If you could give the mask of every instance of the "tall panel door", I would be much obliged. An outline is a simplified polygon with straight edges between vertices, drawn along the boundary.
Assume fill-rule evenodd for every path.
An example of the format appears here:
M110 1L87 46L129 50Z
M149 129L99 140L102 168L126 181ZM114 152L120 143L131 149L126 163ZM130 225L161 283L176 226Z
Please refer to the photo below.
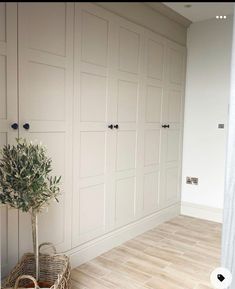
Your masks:
M111 151L114 141L114 136L113 131L109 126L111 125L112 105L112 68L110 64L114 51L113 45L114 29L110 14L105 10L93 4L85 3L75 3L75 29L74 74L74 123L77 123L74 127L74 185L73 208L73 246L85 242L103 234L109 230L109 216L111 181L109 173L110 169L110 156L113 152Z
M181 170L182 148L183 117L183 103L185 72L185 55L186 53L185 48L167 40L166 59L165 81L164 90L163 115L163 124L168 126L162 130L162 145L164 149L162 163L162 174L163 188L162 190L164 198L162 202L162 206L167 206L177 202L180 200L180 190Z
M115 228L125 225L133 221L140 216L140 207L142 188L142 182L141 153L143 150L142 141L143 105L143 77L144 35L144 29L132 23L121 18L117 18L115 27L116 31L114 40L115 54L112 60L113 75L112 90L112 97L113 105L111 122L116 126L113 130L115 141L114 151L110 159L112 163L110 174L113 187L111 194L112 203L110 208L112 212L111 216L112 226Z
M62 180L61 189L62 193L59 199L59 204L53 201L47 211L43 211L39 218L39 235L40 243L47 241L51 242L55 244L59 252L67 250L71 247L71 216L72 180L72 127L73 75L73 23L74 5L71 3L59 3L18 3L18 15L19 65L18 69L19 85L19 136L37 142L41 142L47 146L49 156L52 158L53 174L62 176ZM20 254L29 250L32 246L30 219L28 214L20 213L19 224L19 246Z
M73 223L73 245L85 242L132 221L137 217L137 209L141 185L137 182L141 182L139 165L140 149L138 145L140 136L140 128L142 119L141 96L141 77L143 62L143 30L135 25L114 15L94 4L81 3L76 4L75 15L75 88L74 122L78 124L74 131L74 172Z
M150 214L158 210L162 201L162 173L161 168L163 148L162 137L163 107L163 96L165 78L166 46L166 42L164 38L149 31L145 31L145 36L145 62L144 81L145 79L144 88L145 86L144 95L144 137L143 135L144 142L143 165L143 186L142 209L144 215Z
M17 127L14 129L10 126L18 122L17 103L17 26L17 5L14 3L7 3L2 2L0 5L0 147L6 144L13 144L18 135ZM7 209L3 206L1 209L1 270L2 276L3 278L18 261L18 212L14 209Z

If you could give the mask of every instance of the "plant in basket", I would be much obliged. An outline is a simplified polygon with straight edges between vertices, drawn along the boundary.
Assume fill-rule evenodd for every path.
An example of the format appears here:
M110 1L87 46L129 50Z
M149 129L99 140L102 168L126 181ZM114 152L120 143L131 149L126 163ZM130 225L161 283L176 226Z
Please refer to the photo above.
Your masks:
M61 177L51 176L52 166L52 161L46 154L46 149L43 145L30 142L28 142L24 139L17 139L15 145L5 145L1 151L0 168L0 203L19 210L30 213L31 217L33 247L35 259L35 274L39 287L49 287L53 284L45 284L44 280L39 280L40 273L39 262L38 226L38 216L42 209L49 205L49 202L53 199L58 200L58 196L60 192L59 185Z

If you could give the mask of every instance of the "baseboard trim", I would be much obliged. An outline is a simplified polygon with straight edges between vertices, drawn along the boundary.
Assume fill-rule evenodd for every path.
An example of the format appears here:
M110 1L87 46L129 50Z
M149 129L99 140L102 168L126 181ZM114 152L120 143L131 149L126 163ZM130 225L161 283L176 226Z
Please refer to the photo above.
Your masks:
M86 243L65 253L70 256L70 259L72 268L76 267L90 260L115 247L120 245L125 242L155 227L160 224L173 218L180 214L180 202L167 208L161 210L155 213L123 227L105 235L94 240Z
M181 214L184 215L198 218L212 221L222 223L223 217L223 211L222 209L210 207L202 205L185 202L182 202L181 205Z

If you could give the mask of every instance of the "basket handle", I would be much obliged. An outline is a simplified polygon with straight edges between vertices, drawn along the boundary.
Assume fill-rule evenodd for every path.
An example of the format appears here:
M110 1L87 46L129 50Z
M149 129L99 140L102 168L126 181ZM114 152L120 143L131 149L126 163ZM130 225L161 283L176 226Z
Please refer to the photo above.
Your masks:
M35 289L39 288L39 287L35 278L30 275L22 275L18 277L15 284L14 289L17 289L19 285L20 280L25 279L29 279L33 282L35 287L34 287Z
M56 248L55 247L52 243L48 242L46 242L39 245L39 253L42 253L40 251L42 247L46 246L50 246L52 248L53 252L53 254L57 254Z

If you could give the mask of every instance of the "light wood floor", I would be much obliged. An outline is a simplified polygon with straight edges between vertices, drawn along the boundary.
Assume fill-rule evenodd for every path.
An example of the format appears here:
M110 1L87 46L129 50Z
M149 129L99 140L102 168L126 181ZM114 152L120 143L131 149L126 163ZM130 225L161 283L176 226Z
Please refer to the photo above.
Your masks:
M72 285L73 289L165 289L206 289L211 288L209 279L210 273L213 269L219 266L220 252L221 226L220 224L183 216L179 216L117 247L85 264L82 265L72 271Z

